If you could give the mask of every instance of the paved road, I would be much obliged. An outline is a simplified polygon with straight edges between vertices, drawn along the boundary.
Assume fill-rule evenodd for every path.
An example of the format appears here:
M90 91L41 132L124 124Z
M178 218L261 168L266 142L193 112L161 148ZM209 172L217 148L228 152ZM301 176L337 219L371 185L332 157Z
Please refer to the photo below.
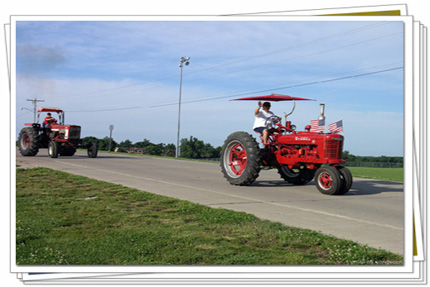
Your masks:
M349 193L343 196L330 196L321 194L312 182L304 186L293 186L281 180L276 170L262 170L258 179L253 185L245 187L230 185L223 177L218 164L169 159L100 153L97 159L88 158L84 152L78 152L74 157L61 157L54 159L48 158L46 149L41 149L36 157L23 157L17 152L16 162L23 167L43 166L143 190L154 193L191 201L216 208L220 207L254 214L260 218L280 222L287 225L315 230L341 238L350 239L373 247L386 249L399 254L403 254L404 199L403 184L394 182L360 179L354 177L354 183Z

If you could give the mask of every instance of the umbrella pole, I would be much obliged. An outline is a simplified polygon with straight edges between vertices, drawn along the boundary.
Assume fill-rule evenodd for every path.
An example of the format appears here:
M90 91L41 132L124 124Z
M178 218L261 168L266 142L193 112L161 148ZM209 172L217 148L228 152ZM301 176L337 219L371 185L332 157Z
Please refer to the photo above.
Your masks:
M290 113L286 114L284 111L285 123L285 127L287 124L287 117L293 113L295 109L296 105L296 103L294 99L292 100L293 102L293 107Z

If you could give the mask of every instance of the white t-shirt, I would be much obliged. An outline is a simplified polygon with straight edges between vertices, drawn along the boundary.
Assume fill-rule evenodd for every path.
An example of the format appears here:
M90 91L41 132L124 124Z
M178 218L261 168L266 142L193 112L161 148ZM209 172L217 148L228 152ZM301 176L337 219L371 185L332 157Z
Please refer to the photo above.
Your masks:
M270 122L273 124L273 123L275 119L271 120L272 121L267 121L268 118L272 117L276 117L274 113L270 111L267 112L263 110L260 110L258 114L259 115L255 115L255 119L253 129L260 127L266 127L266 125Z

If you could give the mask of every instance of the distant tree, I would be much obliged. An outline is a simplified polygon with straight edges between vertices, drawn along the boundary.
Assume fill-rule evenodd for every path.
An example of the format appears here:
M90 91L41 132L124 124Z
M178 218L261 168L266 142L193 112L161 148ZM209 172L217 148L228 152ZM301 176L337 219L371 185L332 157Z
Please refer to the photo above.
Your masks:
M162 143L157 145L154 144L146 147L145 148L146 153L147 153L151 155L161 155L163 151Z
M120 142L119 147L127 147L125 148L133 147L133 143L129 140L127 139L124 141Z
M82 143L85 145L92 143L97 143L98 149L101 150L108 150L109 146L109 137L106 137L102 139L97 138L93 136L90 136L82 138ZM117 144L112 138L111 149L112 150L114 150L117 145Z
M215 148L216 156L214 157L219 158L221 156L221 152L222 148L223 147L219 146Z
M145 139L144 140L140 142L136 142L134 145L134 147L143 148L144 148L153 144L153 142L152 144L149 140Z
M89 136L82 138L82 144L85 145L93 143L98 143L99 139L93 136Z
M380 156L360 156L352 155L349 151L345 150L344 152L343 150L342 158L348 162L349 163L355 162L370 163L378 162L389 163L403 163L403 157L390 157L382 155Z
M182 139L181 142L181 147L180 151L181 157L197 159L197 158L201 158L201 156L204 146L204 142L192 136L191 135L189 139Z
M105 150L105 151L109 150L109 144L110 138L106 136L102 139L98 140L98 146L99 150ZM113 151L118 145L112 138L111 145L111 151Z
M204 158L217 158L220 156L221 148L222 147L215 148L210 144L208 143L204 145L203 151L201 155Z
M166 145L165 144L163 151L164 155L169 156L175 156L176 152L176 145L171 143Z
M203 141L196 138L190 135L190 139L181 139L181 157L197 159L200 158L215 158L219 157L221 151L221 147L215 148L210 144L208 143L205 144Z

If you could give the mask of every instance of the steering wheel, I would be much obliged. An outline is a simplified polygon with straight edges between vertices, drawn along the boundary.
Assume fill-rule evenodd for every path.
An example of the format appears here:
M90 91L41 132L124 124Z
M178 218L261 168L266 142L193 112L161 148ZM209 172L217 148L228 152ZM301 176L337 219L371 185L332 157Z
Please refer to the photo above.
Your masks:
M278 118L277 116L271 116L267 118L265 122L265 125L267 129L269 129L273 128L273 124L275 123Z

